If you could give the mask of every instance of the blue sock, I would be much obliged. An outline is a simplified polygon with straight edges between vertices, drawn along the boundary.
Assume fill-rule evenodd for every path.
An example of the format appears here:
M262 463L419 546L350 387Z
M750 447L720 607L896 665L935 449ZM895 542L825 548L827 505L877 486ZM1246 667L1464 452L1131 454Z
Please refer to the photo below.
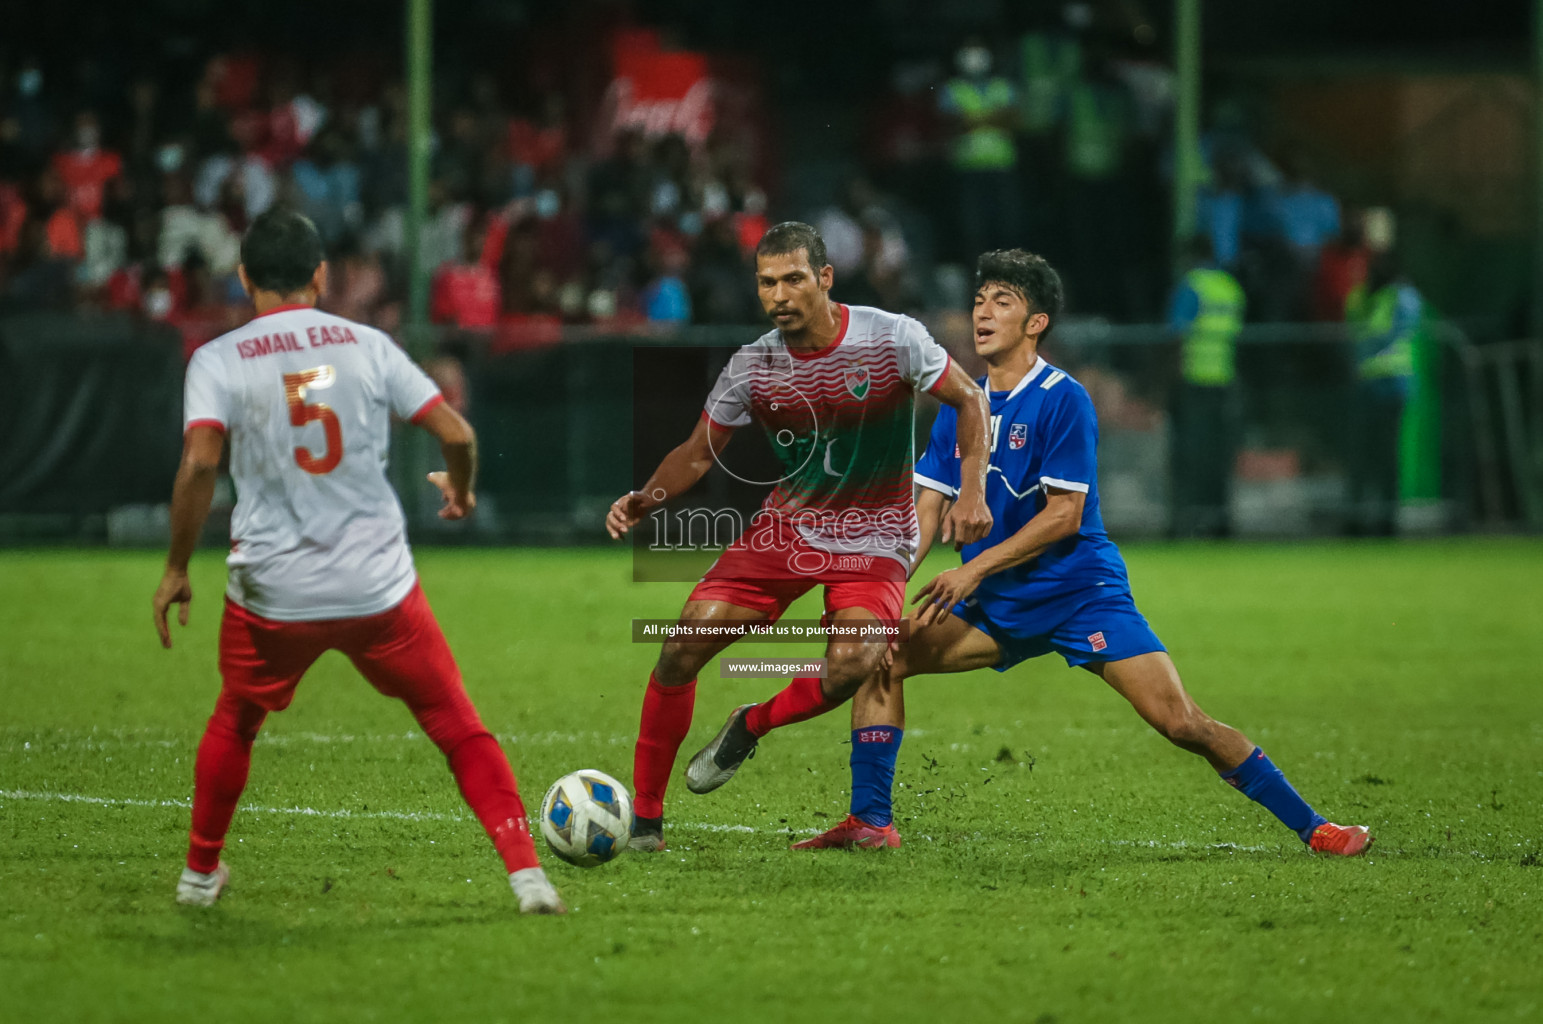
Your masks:
M852 785L850 814L871 825L881 827L892 823L892 789L896 762L904 731L895 726L871 726L852 731L850 762Z
M1220 775L1223 780L1271 812L1305 842L1309 841L1314 830L1328 820L1317 813L1296 791L1260 748L1256 747L1243 763L1231 771Z

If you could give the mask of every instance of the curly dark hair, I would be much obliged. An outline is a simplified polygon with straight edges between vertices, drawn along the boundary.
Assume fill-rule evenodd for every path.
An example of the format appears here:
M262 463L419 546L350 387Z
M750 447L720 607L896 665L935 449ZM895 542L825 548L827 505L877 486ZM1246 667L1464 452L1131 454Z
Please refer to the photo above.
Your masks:
M1064 304L1064 290L1059 274L1043 257L1017 248L983 253L978 260L975 281L977 291L988 283L1001 284L1022 296L1029 304L1031 313L1042 312L1049 316L1049 324L1041 334L1041 339L1048 335L1062 312Z

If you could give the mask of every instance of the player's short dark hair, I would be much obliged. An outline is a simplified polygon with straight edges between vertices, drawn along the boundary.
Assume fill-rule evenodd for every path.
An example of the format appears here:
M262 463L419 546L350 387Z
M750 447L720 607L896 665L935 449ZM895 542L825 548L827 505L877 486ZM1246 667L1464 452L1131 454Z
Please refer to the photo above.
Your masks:
M812 226L803 222L790 221L777 224L766 231L756 247L756 255L787 255L802 249L806 251L810 267L817 273L828 263L826 246L818 231Z
M1041 334L1041 338L1048 335L1062 312L1064 304L1063 286L1058 273L1043 257L1017 248L987 252L978 258L975 282L977 291L987 283L1001 284L1021 295L1030 305L1031 313L1042 312L1049 316L1049 324Z
M307 217L290 210L274 208L258 216L247 229L241 245L241 261L248 279L254 288L286 295L299 291L309 285L317 268L325 258L323 243L315 226Z

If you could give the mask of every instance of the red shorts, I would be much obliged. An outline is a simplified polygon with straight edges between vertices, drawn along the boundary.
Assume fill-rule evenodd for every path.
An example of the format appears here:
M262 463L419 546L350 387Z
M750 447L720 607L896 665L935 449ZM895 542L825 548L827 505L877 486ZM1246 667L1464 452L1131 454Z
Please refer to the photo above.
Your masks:
M394 608L372 616L324 621L282 622L263 618L227 599L220 632L219 663L225 693L272 711L281 711L291 703L296 686L310 666L327 650L341 650L380 693L404 700L415 710L432 707L467 728L478 718L464 691L459 670L422 590L416 583L406 598Z
M825 586L824 603L826 614L853 607L864 608L880 619L896 621L904 618L904 590L908 572L899 561L884 555L826 553L810 546L780 517L760 517L717 561L693 590L688 601L721 601L767 614L775 622L792 602L817 585Z

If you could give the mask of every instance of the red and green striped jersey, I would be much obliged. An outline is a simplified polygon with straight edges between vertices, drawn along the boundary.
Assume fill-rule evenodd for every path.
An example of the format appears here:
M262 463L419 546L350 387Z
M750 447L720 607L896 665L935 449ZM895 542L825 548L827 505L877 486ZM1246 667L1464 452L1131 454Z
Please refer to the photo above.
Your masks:
M722 372L705 405L704 415L721 428L738 428L758 421L781 462L782 475L762 505L762 512L787 516L810 546L832 553L884 555L909 566L917 548L918 532L913 493L915 393L939 387L947 371L948 355L922 324L912 318L869 307L841 305L841 328L833 343L812 354L790 350L776 329L738 351Z

